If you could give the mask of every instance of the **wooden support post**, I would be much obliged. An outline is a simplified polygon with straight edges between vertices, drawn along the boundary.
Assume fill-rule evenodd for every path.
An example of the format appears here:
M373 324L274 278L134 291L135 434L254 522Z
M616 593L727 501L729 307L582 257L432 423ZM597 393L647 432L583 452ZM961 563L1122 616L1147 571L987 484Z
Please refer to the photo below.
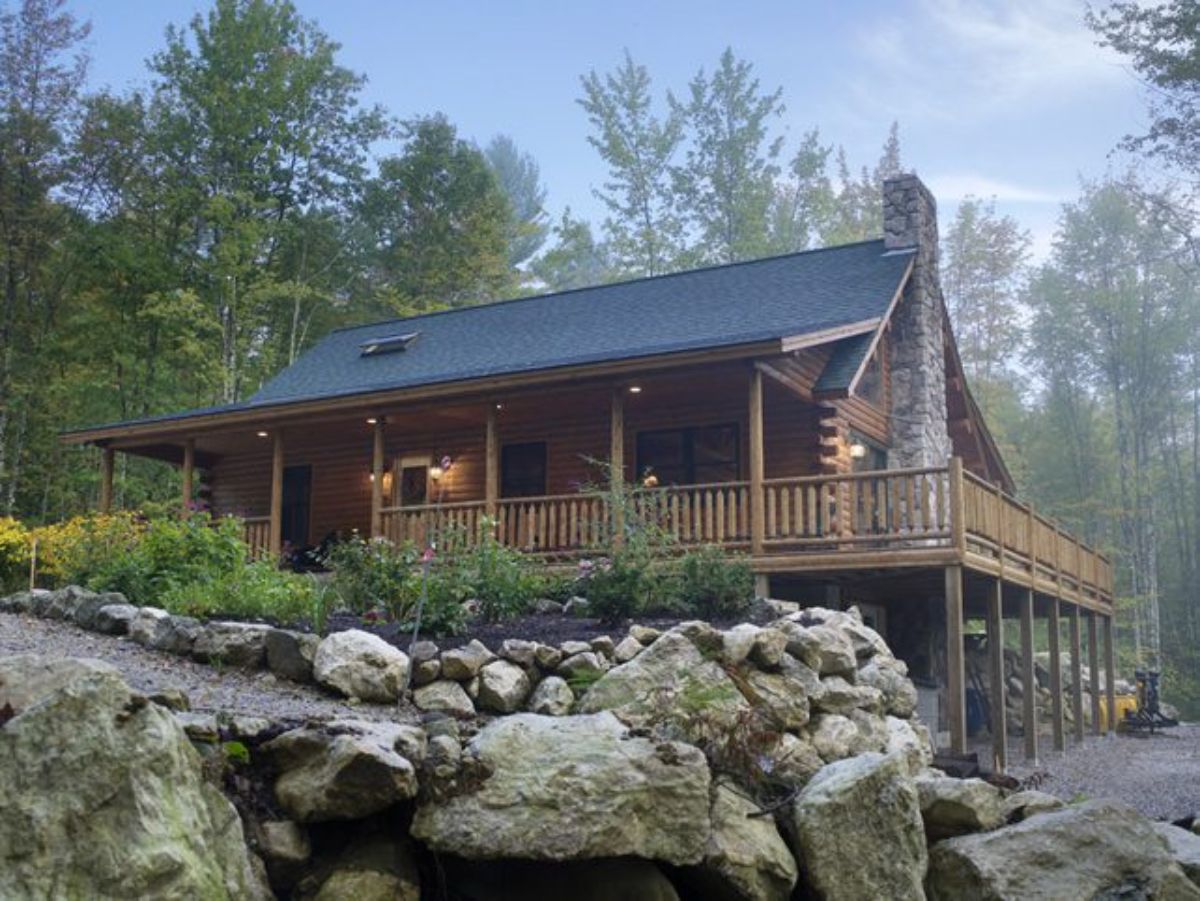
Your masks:
M184 516L189 515L192 509L195 456L195 440L190 438L185 441L183 450L182 473L182 511Z
M1048 638L1050 662L1050 689L1051 693L1053 746L1056 751L1065 751L1065 744L1061 668L1061 641L1060 600L1055 597L1050 599L1048 623Z
M625 472L624 459L624 396L620 388L612 391L610 418L610 451L609 455L611 488L615 506L611 512L613 533L612 542L616 548L624 544L624 511L622 507L624 499Z
M963 636L964 625L963 614L963 575L961 566L950 566L945 569L945 607L946 629L947 696L948 704L947 716L952 753L962 754L966 752L967 739L965 703L965 666Z
M284 446L282 432L277 430L273 435L270 505L269 518L269 542L268 551L272 559L278 559L282 550L282 514L284 459Z
M370 530L372 538L383 537L383 519L382 515L383 501L383 486L385 447L385 418L377 415L373 428L373 450L372 454Z
M751 554L757 556L764 553L765 529L764 460L763 385L761 371L756 368L751 371L748 402L749 444L750 507L751 521Z
M499 455L497 417L497 410L494 404L490 404L487 411L486 420L485 445L485 507L486 515L492 518L496 517L498 511L499 479Z
M966 549L963 474L962 459L956 456L949 459L948 469L950 516L950 524L953 548L961 558Z
M1007 727L1006 680L1004 646L1003 606L1002 602L1003 586L1001 580L996 579L988 587L986 628L989 666L991 727L994 769L998 773L1005 772L1007 759Z
M1034 653L1034 593L1030 588L1021 591L1019 604L1020 608L1020 634L1023 696L1023 713L1022 717L1025 755L1027 762L1036 765L1038 756L1038 725L1037 686Z
M100 475L99 501L98 506L100 513L111 513L113 502L113 478L115 451L109 447L103 447L102 451Z
M1105 688L1107 707L1107 730L1110 735L1115 735L1116 729L1115 681L1116 677L1115 670L1116 665L1113 630L1114 622L1113 614L1104 617L1103 637L1106 672Z
M1097 614L1093 611L1089 611L1087 616L1088 636L1089 690L1091 703L1092 727L1091 731L1095 735L1101 735L1100 717L1101 719L1100 669Z
M1082 648L1079 606L1072 603L1069 608L1069 621L1071 646L1072 710L1074 721L1073 733L1076 740L1082 742L1084 735L1084 729L1082 692Z

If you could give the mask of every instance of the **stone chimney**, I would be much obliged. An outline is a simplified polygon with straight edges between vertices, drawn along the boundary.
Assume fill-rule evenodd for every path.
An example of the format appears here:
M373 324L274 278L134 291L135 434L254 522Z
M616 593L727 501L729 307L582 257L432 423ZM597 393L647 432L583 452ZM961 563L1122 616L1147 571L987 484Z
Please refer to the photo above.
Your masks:
M913 271L892 318L892 464L901 467L944 466L952 452L947 423L946 380L944 344L944 306L938 268L939 243L935 200L926 186L914 174L902 174L885 180L883 187L883 227L885 246L890 251L916 249Z

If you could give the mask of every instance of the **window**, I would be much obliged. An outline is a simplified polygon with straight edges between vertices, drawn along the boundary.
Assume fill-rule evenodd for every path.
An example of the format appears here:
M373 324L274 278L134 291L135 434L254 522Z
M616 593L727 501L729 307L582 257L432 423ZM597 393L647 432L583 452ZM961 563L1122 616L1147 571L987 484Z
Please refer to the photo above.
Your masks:
M539 496L546 494L547 469L546 465L547 455L545 442L532 442L528 443L504 445L501 452L501 496L505 498Z
M420 336L418 332L381 336L369 339L359 344L361 356L374 356L397 352L406 350Z
M637 472L639 479L651 472L661 485L678 484L698 484L738 480L740 473L739 444L739 430L736 424L721 425L641 432L637 438Z

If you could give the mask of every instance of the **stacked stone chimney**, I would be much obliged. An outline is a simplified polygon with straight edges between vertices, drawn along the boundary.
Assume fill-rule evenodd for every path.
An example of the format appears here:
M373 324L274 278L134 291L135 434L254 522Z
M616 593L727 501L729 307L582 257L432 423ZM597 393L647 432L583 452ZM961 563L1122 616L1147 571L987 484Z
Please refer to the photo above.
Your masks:
M914 174L903 174L885 180L883 188L883 219L885 246L889 251L916 249L913 271L892 319L893 334L892 383L892 464L901 467L944 466L952 452L947 423L944 317L944 306L938 268L938 231L935 199L927 188Z

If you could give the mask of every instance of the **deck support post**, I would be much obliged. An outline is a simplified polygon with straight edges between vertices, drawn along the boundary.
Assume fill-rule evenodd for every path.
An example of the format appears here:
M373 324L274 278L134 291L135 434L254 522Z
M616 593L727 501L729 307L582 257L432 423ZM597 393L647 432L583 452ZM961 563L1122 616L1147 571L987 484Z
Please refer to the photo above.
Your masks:
M1032 589L1023 589L1020 594L1019 604L1022 684L1023 688L1022 699L1023 712L1022 717L1025 757L1027 762L1036 765L1038 757L1038 724L1037 685L1034 652L1034 597Z
M1071 603L1069 610L1069 618L1071 649L1071 669L1072 687L1071 691L1072 713L1074 718L1073 731L1074 737L1078 742L1082 742L1084 735L1084 729L1082 692L1082 648L1079 606Z
M1115 735L1117 726L1116 719L1115 690L1115 673L1116 665L1113 630L1114 620L1113 614L1108 614L1103 621L1103 638L1106 673L1105 690L1108 715L1106 721L1107 731L1110 736Z
M373 425L373 444L371 478L371 495L370 528L371 538L381 538L383 534L383 487L385 444L385 420L383 416L377 416Z
M1057 751L1065 751L1061 665L1061 646L1060 600L1056 597L1051 597L1048 620L1048 639L1050 663L1050 690L1051 694L1053 747Z
M1005 772L1007 760L1007 727L1006 680L1004 646L1003 601L1003 582L996 578L988 585L986 628L989 666L991 727L994 770L998 773Z
M1092 722L1092 734L1101 735L1101 726L1100 722L1101 712L1100 677L1100 669L1097 614L1093 611L1089 611L1087 615L1088 637L1089 687Z
M958 754L966 753L967 739L965 701L965 666L963 636L964 625L963 614L963 574L961 566L950 566L945 569L945 598L947 686L947 716L952 752Z
M182 511L184 516L190 515L192 507L195 458L195 440L190 438L185 441L183 449L182 472Z
M624 395L619 387L612 392L610 408L610 450L609 455L611 492L615 506L611 513L613 533L611 542L615 548L624 545L624 511L623 506L625 497L624 434Z
M100 513L110 513L113 503L113 478L115 451L110 447L103 447L102 451L100 471L100 480L98 508Z
M497 420L497 407L493 404L489 404L486 415L485 448L485 512L488 517L494 519L497 515L498 510L499 456Z
M282 550L282 515L284 459L284 445L282 432L277 430L273 435L270 504L269 519L269 540L268 551L272 559L278 560Z
M749 439L749 455L751 550L752 556L760 556L764 553L765 533L764 458L763 385L761 369L753 368L750 374L748 405Z

